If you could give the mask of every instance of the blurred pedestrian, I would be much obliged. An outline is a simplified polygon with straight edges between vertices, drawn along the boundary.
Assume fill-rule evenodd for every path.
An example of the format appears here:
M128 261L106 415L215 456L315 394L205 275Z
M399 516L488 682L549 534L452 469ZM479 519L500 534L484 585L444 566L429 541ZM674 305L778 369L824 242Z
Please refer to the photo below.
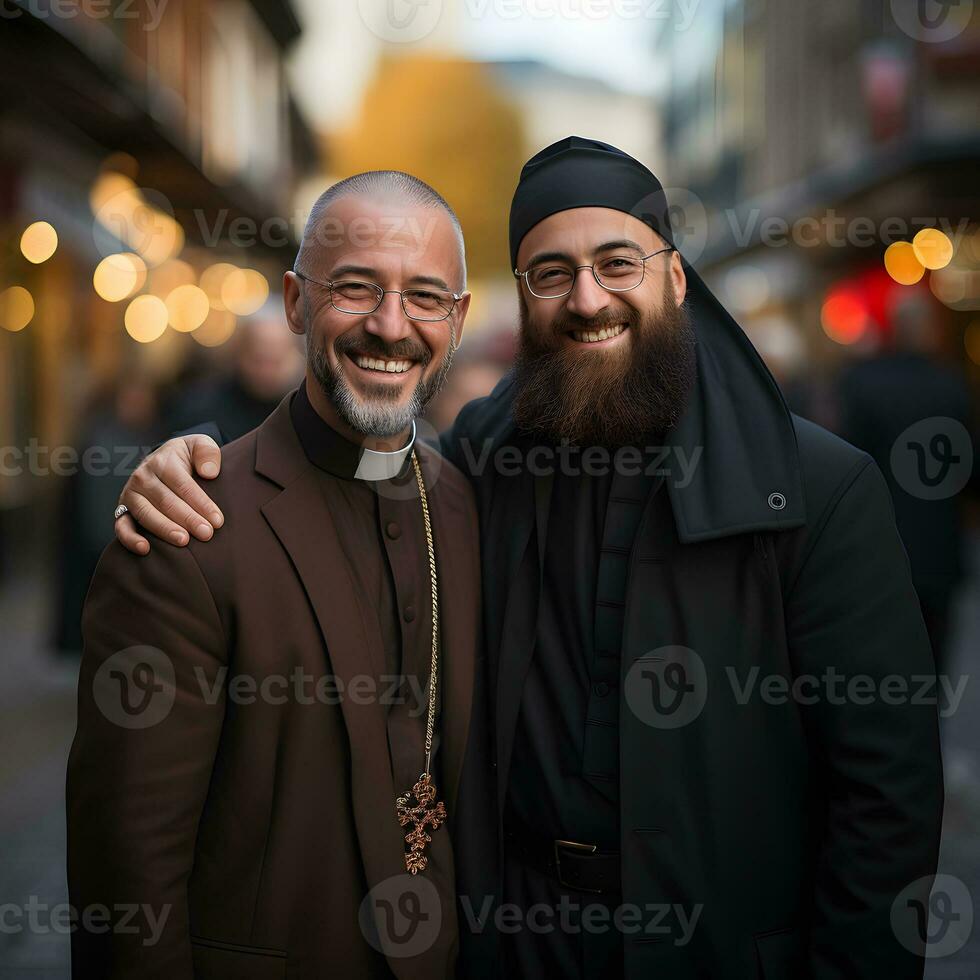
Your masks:
M885 476L893 499L896 521L909 558L914 582L940 674L948 670L949 626L952 599L964 572L962 545L963 532L961 500L955 495L934 499L912 493L897 480L891 456L897 439L912 425L923 420L951 420L971 430L969 390L959 373L938 361L940 337L928 297L917 294L903 301L894 313L894 342L892 348L852 367L840 380L840 430L843 437L872 456Z
M96 400L91 411L81 425L77 446L78 465L74 473L67 477L62 502L54 645L61 652L78 653L81 649L81 613L86 593L100 555L113 534L112 512L128 477L137 463L163 435L158 415L158 393L154 382L138 371L123 376L114 389Z
M277 406L283 397L297 385L303 374L303 357L301 347L285 325L282 309L282 299L277 296L271 298L258 312L242 319L236 331L233 371L230 375L206 381L180 394L169 408L168 431L181 431L206 420L216 423L224 439L231 441L259 426Z

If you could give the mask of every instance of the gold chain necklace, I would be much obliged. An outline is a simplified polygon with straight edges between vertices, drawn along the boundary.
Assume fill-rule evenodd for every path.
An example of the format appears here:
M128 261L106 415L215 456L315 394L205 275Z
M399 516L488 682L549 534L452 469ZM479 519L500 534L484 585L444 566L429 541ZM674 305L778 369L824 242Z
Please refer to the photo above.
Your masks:
M425 745L425 768L412 790L396 799L396 812L399 824L404 828L411 824L414 828L404 837L408 848L405 854L407 871L414 875L426 868L429 859L424 852L425 847L432 839L426 828L436 829L446 821L447 815L444 802L436 802L437 791L430 772L438 677L438 639L439 623L438 600L438 581L432 532L426 491L417 455L413 449L412 460L421 503L427 545L431 590L432 621L431 638L431 659Z

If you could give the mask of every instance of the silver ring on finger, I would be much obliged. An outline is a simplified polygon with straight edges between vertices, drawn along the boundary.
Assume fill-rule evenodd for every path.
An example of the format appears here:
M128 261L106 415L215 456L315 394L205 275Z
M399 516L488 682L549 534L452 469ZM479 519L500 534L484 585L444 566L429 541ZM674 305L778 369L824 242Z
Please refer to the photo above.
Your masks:
M129 508L124 504L119 504L114 511L114 520L118 520L118 519L129 512Z

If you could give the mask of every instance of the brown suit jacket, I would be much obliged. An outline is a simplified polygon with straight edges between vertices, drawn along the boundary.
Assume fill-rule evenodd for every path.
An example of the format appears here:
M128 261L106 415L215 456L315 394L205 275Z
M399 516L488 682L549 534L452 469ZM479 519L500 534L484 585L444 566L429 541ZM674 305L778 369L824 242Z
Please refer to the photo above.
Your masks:
M396 822L392 780L383 707L375 696L347 688L351 680L385 673L379 626L361 616L330 513L290 421L287 398L262 426L223 449L222 474L206 487L226 517L213 541L177 548L156 540L148 558L135 557L113 542L102 556L85 608L78 727L68 767L68 887L80 921L72 942L73 976L159 980L360 977L434 978L451 976L458 946L455 904L439 901L423 878L404 877L403 832ZM441 796L448 807L450 836L469 731L479 628L478 531L471 489L461 474L431 449L418 448L430 500L442 598Z

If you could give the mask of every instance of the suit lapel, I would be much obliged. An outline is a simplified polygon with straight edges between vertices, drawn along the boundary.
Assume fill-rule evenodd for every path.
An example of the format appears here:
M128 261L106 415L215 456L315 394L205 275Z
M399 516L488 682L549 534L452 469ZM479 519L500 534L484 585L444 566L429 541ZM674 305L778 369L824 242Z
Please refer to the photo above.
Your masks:
M339 690L346 691L352 678L372 671L377 677L385 670L375 628L365 620L328 507L319 488L315 471L311 467L308 473L291 484L261 508L264 516L290 557L310 601L326 645L330 671L336 676ZM378 699L342 698L341 707L350 742L353 804L368 880L371 885L403 869L400 831L395 820L394 801L385 716Z

